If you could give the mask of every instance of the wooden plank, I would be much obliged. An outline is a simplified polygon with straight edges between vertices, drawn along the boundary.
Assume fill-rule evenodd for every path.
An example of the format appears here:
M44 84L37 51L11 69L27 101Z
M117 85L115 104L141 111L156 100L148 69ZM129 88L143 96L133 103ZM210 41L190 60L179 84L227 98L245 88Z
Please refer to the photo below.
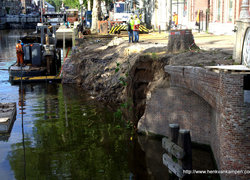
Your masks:
M14 122L16 118L16 103L0 103L0 120L1 118L0 127L0 133L6 133L10 132L11 129Z
M185 154L182 148L169 140L170 139L164 138L162 140L162 147L169 153L173 155L178 159L184 159L182 158L186 155Z
M250 68L246 67L248 66L242 65L222 65L220 66L205 66L205 68L210 69L218 69L222 70L237 71L246 71L250 72Z
M0 118L0 123L5 123L11 118L7 117L2 117L4 118Z
M183 178L184 176L182 167L178 164L174 162L173 161L166 153L164 154L163 155L163 163L167 168L168 166L168 169L174 173L174 174L180 178Z
M233 71L218 69L209 69L212 71L216 73L221 73L222 72L230 74L250 74L250 71L237 71L231 70Z

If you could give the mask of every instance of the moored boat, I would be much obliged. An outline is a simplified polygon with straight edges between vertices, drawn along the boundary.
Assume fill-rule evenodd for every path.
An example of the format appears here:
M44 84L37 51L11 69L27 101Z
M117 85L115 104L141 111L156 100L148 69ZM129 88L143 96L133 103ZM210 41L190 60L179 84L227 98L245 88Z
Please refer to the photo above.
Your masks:
M23 82L46 81L46 80L53 81L60 81L60 76L59 76L61 65L61 50L56 48L55 30L51 33L48 28L42 26L41 35L41 43L35 42L29 42L22 45L23 57L24 63L20 66L16 63L12 64L9 68L9 76L10 82L15 83L19 83L22 79ZM44 29L47 29L45 34Z

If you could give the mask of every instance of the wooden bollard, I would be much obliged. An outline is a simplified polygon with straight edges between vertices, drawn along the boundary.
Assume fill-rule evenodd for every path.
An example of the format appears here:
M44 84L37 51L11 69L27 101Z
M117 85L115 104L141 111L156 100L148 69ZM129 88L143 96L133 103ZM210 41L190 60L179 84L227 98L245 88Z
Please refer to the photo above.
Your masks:
M191 140L190 131L185 129L180 129L179 132L178 145L184 150L185 154L185 156L181 162L180 160L181 165L184 171L185 170L192 170L192 151Z
M170 131L169 139L165 137L165 138L162 139L162 146L168 153L169 154L165 153L163 155L163 164L167 167L168 167L170 174L170 179L173 175L174 178L173 174L183 180L190 180L192 179L192 175L184 173L184 170L192 170L192 155L190 131L185 129L179 129L179 125L177 124L169 124L169 133ZM177 159L178 163L174 160Z
M173 143L177 144L178 143L179 129L179 124L169 124L170 132L170 139Z
M169 124L169 130L170 134L169 138L170 136L170 141L176 144L178 143L179 128L179 124ZM170 156L172 155L169 156L173 158L171 159L174 159L175 155ZM169 171L170 174L173 174L171 173L173 172ZM160 26L159 27L160 29Z

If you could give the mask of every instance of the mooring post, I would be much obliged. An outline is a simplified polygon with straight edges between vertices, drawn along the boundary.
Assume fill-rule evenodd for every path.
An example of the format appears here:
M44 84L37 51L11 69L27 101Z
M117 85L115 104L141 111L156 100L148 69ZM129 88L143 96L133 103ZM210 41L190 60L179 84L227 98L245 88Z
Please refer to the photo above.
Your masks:
M175 143L176 144L178 143L179 129L179 124L169 124L169 129L170 135L169 137L171 142ZM169 156L172 157L172 160L175 156L174 155L170 156L172 155ZM169 169L169 173L171 174L170 177L172 174L172 173Z
M184 170L192 170L192 151L191 140L190 131L185 129L180 129L179 132L178 145L184 150L185 154L184 158L180 161L179 162L183 169ZM186 174L185 179L190 179L190 176Z
M179 124L169 124L170 134L170 139L173 143L177 144L178 143L179 129Z

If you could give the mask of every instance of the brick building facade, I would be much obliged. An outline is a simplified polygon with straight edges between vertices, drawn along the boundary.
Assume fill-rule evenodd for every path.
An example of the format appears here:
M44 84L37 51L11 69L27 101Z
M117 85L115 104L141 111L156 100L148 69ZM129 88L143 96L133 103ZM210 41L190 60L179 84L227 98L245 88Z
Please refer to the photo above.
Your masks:
M192 1L188 1L188 21L187 25L192 28L195 28L195 23L197 15L198 10L200 10L201 14L200 20L202 25L202 29L217 34L233 34L232 30L234 29L235 23L239 19L242 2L244 0L190 0Z
M240 16L241 7L243 0L210 0L210 3L209 7L210 11L209 18L209 28L210 32L215 32L221 33L225 32L228 33L232 33L232 31L234 28L236 21L239 20ZM249 11L250 13L250 8Z
M240 13L243 0L163 0L159 1L147 0L148 4L141 0L140 3L140 8L144 9L145 13L145 22L151 25L157 29L160 26L162 30L167 30L173 14L175 11L178 15L179 23L183 28L199 29L196 25L197 12L200 11L200 18L201 24L200 28L206 31L219 34L233 34L233 31L236 21L239 20Z

